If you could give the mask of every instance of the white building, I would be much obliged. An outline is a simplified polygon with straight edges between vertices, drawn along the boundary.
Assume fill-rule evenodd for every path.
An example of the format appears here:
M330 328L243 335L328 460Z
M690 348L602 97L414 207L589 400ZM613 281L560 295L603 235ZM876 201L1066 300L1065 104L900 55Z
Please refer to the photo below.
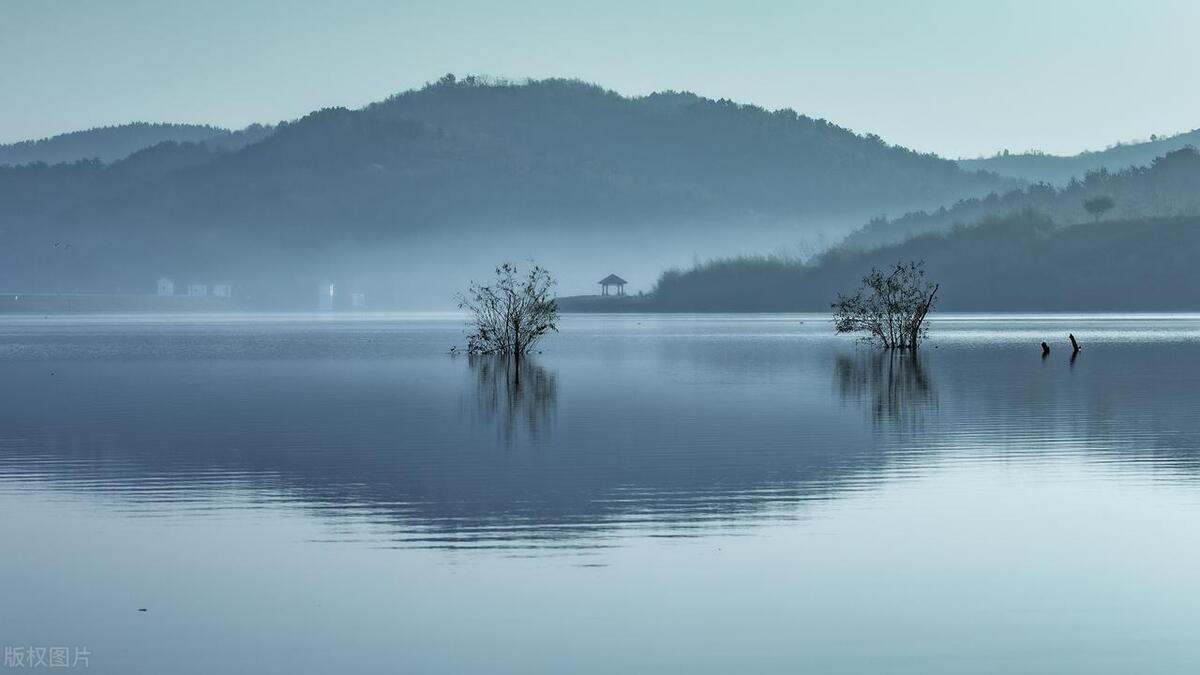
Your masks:
M212 295L219 297L230 298L232 295L232 287L228 284L215 284L212 288Z
M318 309L321 311L332 311L334 306L335 290L335 285L331 283L327 285L323 285L319 287L318 296Z
M187 288L187 295L194 297L203 297L208 295L208 286L204 284L189 284Z
M165 277L157 279L157 296L170 296L175 294L175 286L173 280Z
M365 293L361 291L356 291L351 294L351 306L355 309L364 309L366 306L366 302Z

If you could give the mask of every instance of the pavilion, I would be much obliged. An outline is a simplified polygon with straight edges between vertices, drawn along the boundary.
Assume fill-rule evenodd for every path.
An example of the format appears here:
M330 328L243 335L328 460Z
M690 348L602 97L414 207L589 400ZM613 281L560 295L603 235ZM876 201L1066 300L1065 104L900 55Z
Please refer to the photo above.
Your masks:
M627 282L616 274L611 274L598 282L602 287L602 295L606 296L610 295L609 286L615 286L616 290L615 295L621 296L625 295L624 287Z

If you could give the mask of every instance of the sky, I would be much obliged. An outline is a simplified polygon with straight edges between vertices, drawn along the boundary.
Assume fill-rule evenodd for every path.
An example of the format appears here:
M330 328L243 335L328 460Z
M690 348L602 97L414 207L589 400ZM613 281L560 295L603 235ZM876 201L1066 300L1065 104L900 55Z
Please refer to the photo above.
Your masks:
M0 0L0 143L35 138L73 130L134 121L208 123L228 127L296 118L324 106L357 107L436 79L447 72L520 78L575 77L633 96L670 89L801 112L895 143L953 158L1034 149L1061 155L1200 127L1200 88L1194 83L1200 59L1200 2L937 0L905 2L629 1L424 0L420 2L369 0L290 0L286 2L135 0L126 1Z

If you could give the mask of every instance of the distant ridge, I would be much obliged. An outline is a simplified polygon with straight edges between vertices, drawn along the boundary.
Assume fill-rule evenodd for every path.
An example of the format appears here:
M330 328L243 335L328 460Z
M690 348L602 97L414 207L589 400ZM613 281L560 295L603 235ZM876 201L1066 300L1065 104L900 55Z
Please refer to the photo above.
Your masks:
M165 141L182 142L201 142L232 133L226 129L205 125L155 123L136 122L122 125L101 127L61 134L46 138L0 145L0 164L17 165L38 162L53 164L88 159L97 159L107 163L126 157L136 151Z
M1090 171L1104 170L1115 172L1131 167L1147 165L1156 158L1186 147L1200 147L1200 129L1165 137L1154 137L1147 141L1120 143L1103 150L1086 152L1071 156L1060 156L1037 153L1003 154L985 158L959 160L957 164L967 170L982 170L1034 182L1044 182L1060 186L1066 184L1073 177L1081 180Z
M185 143L207 143L217 147L237 147L261 138L269 129L258 124L238 132L207 125L135 122L121 125L100 127L61 134L46 138L0 145L0 165L19 165L35 163L56 164L95 159L105 163L121 160L138 151L164 142Z

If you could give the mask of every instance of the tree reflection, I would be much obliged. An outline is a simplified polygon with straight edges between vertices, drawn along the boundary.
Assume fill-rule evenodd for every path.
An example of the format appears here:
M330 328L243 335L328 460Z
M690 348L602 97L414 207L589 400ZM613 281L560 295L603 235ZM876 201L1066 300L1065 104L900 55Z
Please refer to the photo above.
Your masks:
M835 364L836 382L843 398L849 398L868 404L872 418L877 423L890 423L903 428L918 427L927 412L936 406L937 398L932 382L918 352L887 351L851 356L839 356Z
M475 386L475 402L478 415L486 424L495 424L499 438L508 446L524 433L532 440L538 440L552 424L556 404L557 388L556 377L528 356L518 359L503 355L469 355L467 359Z

